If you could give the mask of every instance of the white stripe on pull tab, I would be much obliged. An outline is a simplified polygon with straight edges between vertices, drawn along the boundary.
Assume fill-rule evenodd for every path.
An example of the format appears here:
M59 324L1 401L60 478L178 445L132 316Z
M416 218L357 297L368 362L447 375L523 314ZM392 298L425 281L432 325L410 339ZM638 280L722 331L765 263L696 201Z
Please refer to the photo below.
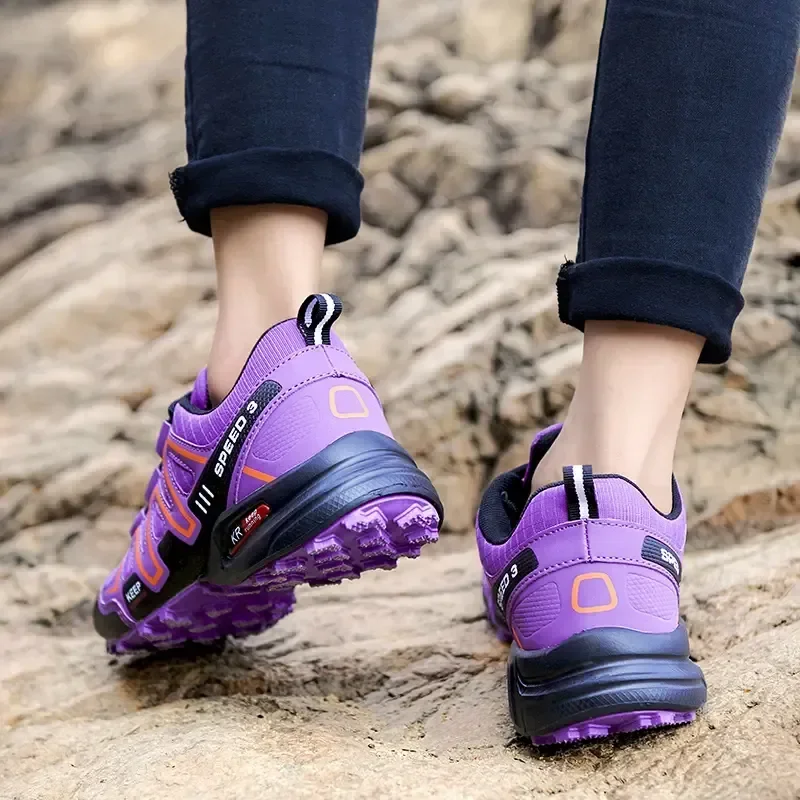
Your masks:
M580 519L589 519L589 508L584 481L583 465L572 465L572 472L574 484L579 504L579 515Z
M329 294L322 294L326 304L326 310L325 315L321 321L316 327L314 331L314 343L320 346L323 342L323 332L335 311L335 304L332 298Z

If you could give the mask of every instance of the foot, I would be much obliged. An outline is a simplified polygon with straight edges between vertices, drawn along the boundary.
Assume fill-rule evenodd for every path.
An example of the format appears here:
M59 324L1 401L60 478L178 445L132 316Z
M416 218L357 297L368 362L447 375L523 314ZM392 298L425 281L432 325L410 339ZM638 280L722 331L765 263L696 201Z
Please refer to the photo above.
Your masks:
M211 407L205 369L198 377L192 392L173 403L155 447L162 460L147 486L144 506L133 522L129 550L102 587L95 608L94 623L111 653L170 648L190 641L209 642L230 635L239 637L262 632L291 611L297 584L328 584L359 576L363 570L394 567L399 556L417 557L423 544L436 541L443 508L431 483L393 438L374 390L330 328L342 309L333 295L313 295L304 303L296 320L285 321L268 330L256 344L233 389L219 405Z
M681 563L686 534L685 514L677 484L673 482L673 509L666 516L655 509L636 485L620 475L593 475L590 466L565 467L562 480L537 490L529 499L532 473L559 433L558 425L541 433L533 442L529 464L499 476L487 489L478 512L477 541L484 572L483 586L488 615L501 639L512 641L508 670L510 712L518 732L539 745L563 743L648 728L690 722L706 698L706 685L700 668L689 659L688 635L678 616Z

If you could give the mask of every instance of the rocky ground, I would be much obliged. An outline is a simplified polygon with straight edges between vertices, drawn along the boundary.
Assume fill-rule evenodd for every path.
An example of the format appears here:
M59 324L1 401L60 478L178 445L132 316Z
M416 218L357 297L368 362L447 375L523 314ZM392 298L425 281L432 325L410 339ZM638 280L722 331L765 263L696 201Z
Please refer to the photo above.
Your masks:
M684 599L695 654L708 674L712 699L698 724L669 734L543 754L514 739L502 697L504 652L484 624L468 532L480 490L495 471L522 462L531 434L563 412L572 390L581 338L557 322L553 281L559 263L573 251L601 4L594 0L383 0L364 158L364 228L358 239L327 254L327 282L348 299L340 331L383 394L393 428L437 481L448 509L448 534L434 556L343 588L302 593L298 610L274 631L221 653L120 662L106 658L89 622L92 595L125 546L128 526L153 465L152 440L167 407L203 364L214 316L214 284L209 245L181 225L167 188L166 173L184 160L182 116L183 5L176 0L10 1L0 11L0 444L0 712L8 731L0 736L0 796L11 798L137 798L152 790L170 798L262 795L368 797L679 797L800 798L800 527L800 369L800 98L789 116L745 289L749 305L737 326L733 361L699 373L686 419L678 466L691 505L693 534Z

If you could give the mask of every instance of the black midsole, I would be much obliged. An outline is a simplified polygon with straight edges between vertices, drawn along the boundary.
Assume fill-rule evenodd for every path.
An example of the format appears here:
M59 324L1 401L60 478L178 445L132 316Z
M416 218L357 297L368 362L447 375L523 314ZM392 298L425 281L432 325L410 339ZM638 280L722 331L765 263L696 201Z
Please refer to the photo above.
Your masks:
M428 477L417 468L411 456L393 439L374 431L359 431L340 438L311 458L224 512L209 531L191 545L173 535L166 535L158 547L159 556L170 573L160 593L144 591L136 606L128 610L138 623L191 584L201 580L220 585L237 585L255 572L312 539L350 511L374 500L400 494L417 496L431 503L442 521L444 508ZM231 556L229 545L231 529L253 509L263 504L270 508L269 516ZM95 629L106 639L117 639L130 631L130 624L115 611L104 615L95 603L94 616Z
M239 505L229 510L218 521L213 532L206 578L218 586L238 584L263 567L301 546L338 521L344 514L374 500L395 495L414 495L430 502L442 519L442 504L430 480L416 466L412 458L393 440L376 432L358 432L342 438L290 473L247 498L244 509ZM231 533L242 517L243 511L263 503L273 510L267 518L231 556Z
M688 636L682 624L670 633L647 633L621 628L599 628L576 634L557 647L539 651L525 651L513 643L508 662L508 691L510 712L518 733L527 736L540 736L586 720L621 712L654 710L695 711L706 701L706 685L701 669L689 659Z

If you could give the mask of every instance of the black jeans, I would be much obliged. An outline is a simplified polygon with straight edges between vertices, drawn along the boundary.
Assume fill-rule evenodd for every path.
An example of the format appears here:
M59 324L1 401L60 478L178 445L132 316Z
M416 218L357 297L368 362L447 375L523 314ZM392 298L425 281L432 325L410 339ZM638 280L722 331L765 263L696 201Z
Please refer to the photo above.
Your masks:
M562 269L558 283L561 319L580 329L587 319L639 320L689 330L707 338L702 361L716 363L729 357L732 324L744 304L740 290L792 84L800 29L800 2L793 0L608 0L586 154L586 170L577 263ZM340 242L355 235L360 223L359 199L363 181L358 171L377 9L377 0L187 0L186 122L189 163L172 174L172 185L182 214L194 231L210 234L210 208L261 203L289 203L319 207L329 214L328 243Z

